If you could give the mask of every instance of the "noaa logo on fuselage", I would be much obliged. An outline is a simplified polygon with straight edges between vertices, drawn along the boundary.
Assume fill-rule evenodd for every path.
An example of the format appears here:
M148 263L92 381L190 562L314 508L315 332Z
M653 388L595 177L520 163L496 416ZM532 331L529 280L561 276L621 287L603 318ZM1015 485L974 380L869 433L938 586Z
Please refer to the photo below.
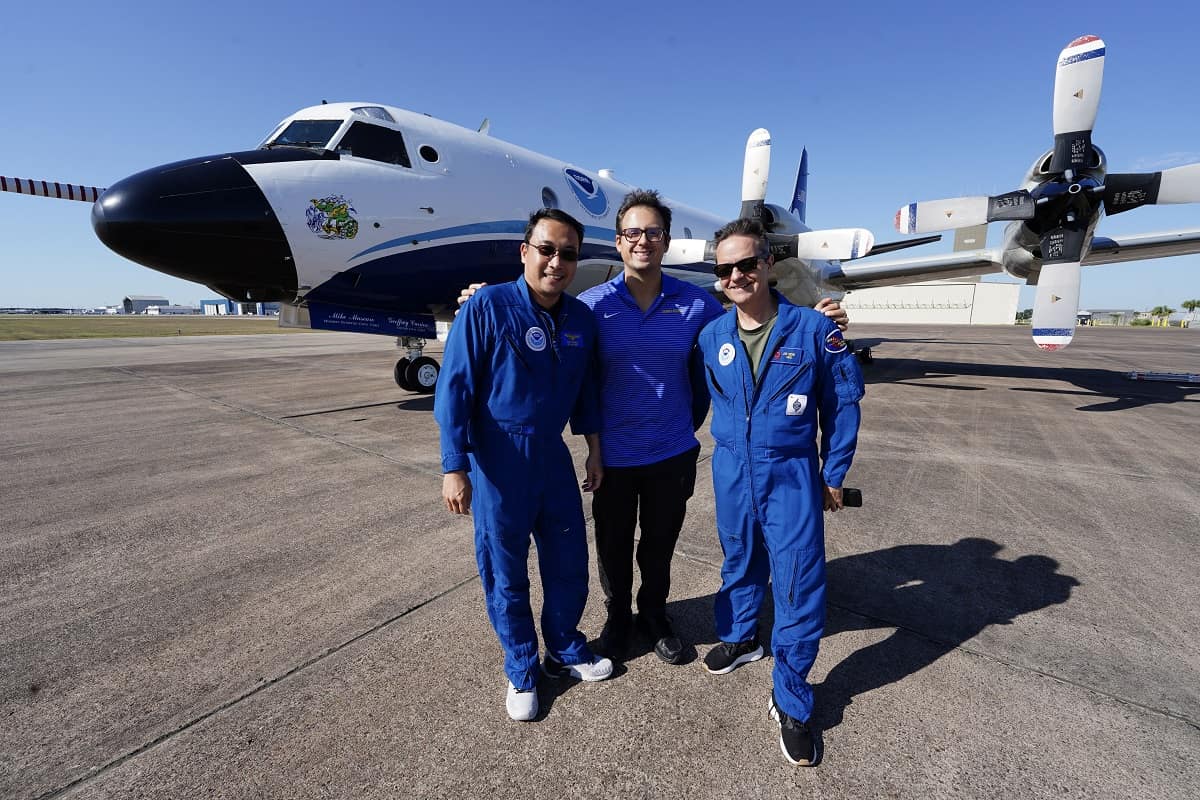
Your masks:
M525 340L526 344L532 351L539 352L544 350L547 344L546 334L540 327L530 327L525 334Z
M582 172L569 168L564 168L564 174L569 186L585 210L594 217L602 217L608 211L608 201L603 189L591 178Z
M732 343L726 342L720 347L718 354L718 361L721 366L728 366L734 360L735 354L735 349Z

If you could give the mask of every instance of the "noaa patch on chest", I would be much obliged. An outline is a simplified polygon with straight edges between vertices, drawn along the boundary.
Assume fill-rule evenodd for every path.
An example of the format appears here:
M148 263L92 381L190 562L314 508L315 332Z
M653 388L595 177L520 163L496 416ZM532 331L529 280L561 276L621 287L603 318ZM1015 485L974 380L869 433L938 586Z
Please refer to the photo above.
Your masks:
M802 350L795 348L780 347L774 353L771 359L771 363L799 365L803 362Z
M789 416L796 416L801 415L805 412L808 403L808 399L807 395L797 394L789 394L786 401L785 414Z
M718 351L718 361L721 366L727 366L733 362L736 353L733 343L725 342Z
M547 343L547 338L545 332L540 328L535 326L528 329L525 335L525 343L532 351L539 352L545 350Z
M840 330L834 330L825 338L824 347L827 353L838 354L843 352L848 348Z
M563 332L562 337L562 344L566 347L583 347L583 338L582 334L575 332Z

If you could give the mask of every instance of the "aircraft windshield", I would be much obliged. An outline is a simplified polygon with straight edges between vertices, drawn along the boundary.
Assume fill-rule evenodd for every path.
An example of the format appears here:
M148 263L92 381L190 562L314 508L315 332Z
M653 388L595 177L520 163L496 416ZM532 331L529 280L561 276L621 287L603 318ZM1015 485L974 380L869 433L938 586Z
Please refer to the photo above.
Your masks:
M331 138L343 123L339 120L294 120L280 133L269 141L266 146L291 146L325 148Z

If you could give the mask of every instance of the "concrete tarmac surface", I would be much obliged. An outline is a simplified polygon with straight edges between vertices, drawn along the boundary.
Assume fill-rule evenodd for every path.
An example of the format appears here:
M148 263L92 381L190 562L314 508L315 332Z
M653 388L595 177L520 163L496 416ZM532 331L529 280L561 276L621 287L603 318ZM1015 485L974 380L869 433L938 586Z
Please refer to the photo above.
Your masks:
M444 512L432 398L403 392L392 382L393 339L351 334L0 343L0 798L188 798L602 797L607 798L1196 798L1200 784L1200 386L1127 382L1126 371L1200 372L1200 330L1081 328L1069 350L1042 354L1024 329L855 325L850 335L873 348L859 449L847 484L862 488L866 505L827 516L828 629L812 676L825 755L816 770L786 764L767 713L772 661L767 658L720 677L705 673L701 658L715 643L711 602L720 580L706 429L698 485L677 551L670 613L690 648L686 664L668 667L640 642L612 680L593 684L543 679L539 720L517 724L506 717L500 650L486 618L473 554L471 521ZM604 621L593 555L591 593L581 628L594 639Z

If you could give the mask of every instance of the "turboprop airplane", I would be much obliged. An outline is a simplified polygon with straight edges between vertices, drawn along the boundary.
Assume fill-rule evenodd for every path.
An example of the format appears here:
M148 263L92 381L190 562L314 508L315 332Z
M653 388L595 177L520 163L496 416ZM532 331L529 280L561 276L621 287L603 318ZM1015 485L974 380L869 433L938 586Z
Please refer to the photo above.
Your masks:
M605 281L623 267L615 246L614 217L622 196L631 188L604 169L596 173L490 137L485 125L475 131L396 107L338 102L305 108L283 120L256 149L179 161L135 174L106 189L0 177L0 189L91 202L96 236L119 255L165 273L205 285L233 300L282 302L281 324L397 336L407 355L396 363L395 379L403 388L432 392L440 366L422 352L439 319L451 320L458 291L469 282L510 280L521 271L518 252L529 211L544 206L561 207L586 224L574 291ZM1035 340L1060 347L1073 325L1054 305L1064 298L1055 269L1072 256L1077 297L1079 263L1102 263L1200 252L1200 230L1115 239L1090 239L1102 198L1110 213L1150 202L1182 202L1200 199L1199 165L1145 175L1107 177L1103 155L1089 144L1101 63L1088 36L1068 46L1058 72L1065 88L1071 65L1086 65L1086 96L1091 116L1054 115L1063 144L1036 162L1028 189L1002 196L908 206L897 218L898 227L913 233L945 227L1016 218L1003 248L891 261L857 259L938 239L934 236L877 245L867 229L810 230L804 221L805 171L803 160L789 208L765 203L771 136L760 128L747 140L741 214L761 218L769 230L780 288L793 302L811 304L828 293L1006 270L1056 292L1050 300L1054 318L1035 312ZM675 236L663 264L674 274L712 289L711 243L701 238L727 220L670 200Z
M427 339L436 335L436 321L452 319L459 291L469 283L511 281L520 271L519 249L530 209L559 206L585 223L585 233L574 292L607 280L623 267L615 242L615 212L630 187L603 170L593 173L462 127L391 106L334 102L303 109L284 120L256 149L180 161L137 173L106 189L0 177L0 190L93 202L92 225L99 239L116 253L153 269L207 286L234 301L281 301L281 324L396 336L407 352L393 371L398 385L419 392L433 391L440 365L422 353ZM935 240L937 236L876 246L868 229L810 230L803 222L803 203L787 210L764 203L770 146L769 134L760 128L748 140L743 209L771 219L772 247L797 276L787 284L792 299L809 304L838 287L824 278L838 273L837 261ZM718 229L726 219L672 202L674 229L684 240ZM714 276L700 256L674 259L672 273L712 289ZM802 168L795 196L803 198L806 173Z
M915 233L971 227L1009 219L1001 247L957 253L933 261L944 267L962 266L970 274L1004 271L1037 287L1032 322L1033 341L1043 350L1061 350L1071 342L1076 324L1081 267L1200 252L1200 229L1107 238L1093 236L1102 210L1111 216L1143 205L1200 202L1200 164L1192 164L1152 173L1109 174L1106 155L1090 141L1100 97L1106 47L1100 38L1088 35L1077 38L1061 51L1057 64L1053 102L1054 146L1034 161L1021 188L995 196L964 197L906 205L897 212L894 225L900 232ZM863 267L923 270L933 265L929 258L885 264L873 263Z

